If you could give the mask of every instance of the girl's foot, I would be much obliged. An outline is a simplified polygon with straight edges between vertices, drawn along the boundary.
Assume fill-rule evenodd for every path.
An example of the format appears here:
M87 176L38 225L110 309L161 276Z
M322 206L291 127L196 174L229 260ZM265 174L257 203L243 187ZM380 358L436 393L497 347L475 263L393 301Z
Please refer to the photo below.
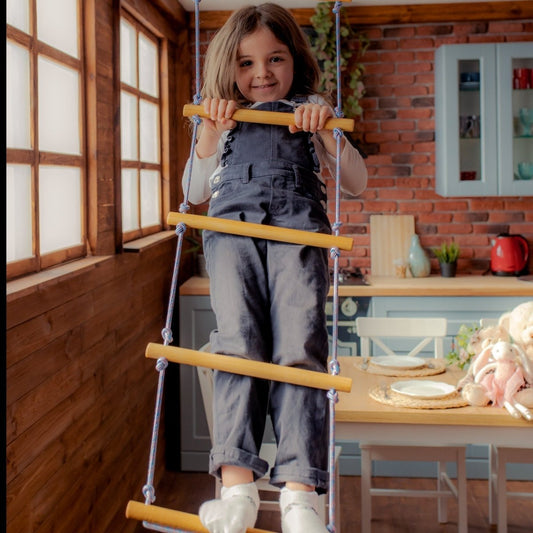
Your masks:
M259 504L259 494L255 483L249 483L227 487L223 487L221 491L221 499L208 501L202 504L199 510L200 519L203 525L208 529L210 533L245 533L247 528L253 528L257 519Z
M318 495L316 492L296 491L284 488L281 491L280 504L282 519L282 533L328 533L327 529L317 512L318 506Z

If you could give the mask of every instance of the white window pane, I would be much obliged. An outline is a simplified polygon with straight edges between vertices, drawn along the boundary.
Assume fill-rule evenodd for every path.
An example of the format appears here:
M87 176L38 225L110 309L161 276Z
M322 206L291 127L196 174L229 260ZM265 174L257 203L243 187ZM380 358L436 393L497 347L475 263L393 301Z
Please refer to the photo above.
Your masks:
M74 57L79 57L78 46L78 0L37 0L37 35L38 39Z
M7 48L6 112L6 130L7 146L11 148L31 148L30 117L30 78L29 55L27 50L8 41Z
M51 166L41 166L39 170L39 213L40 235L40 251L42 254L72 246L82 244L81 209L81 176L79 168Z
M158 50L156 44L141 34L139 34L139 86L140 90L155 97L158 96Z
M147 227L161 223L160 216L160 175L158 171L148 170L141 170L141 227Z
M137 136L137 98L123 91L121 94L121 149L122 159L137 160L138 155Z
M134 230L139 228L138 208L139 204L138 191L138 174L136 169L123 169L121 182L122 184L122 192L121 196L122 206L122 231L124 232Z
M121 81L133 87L137 87L137 62L136 39L136 31L134 27L123 19L121 19L120 30L120 61Z
M160 159L159 154L159 113L158 106L141 99L140 104L140 161L147 162L158 163Z
M6 8L7 8L7 23L29 34L29 0L8 0Z
M39 96L39 150L73 154L80 154L80 128L79 124L80 110L79 87L79 73L74 70L40 56L38 60L39 82L38 92Z
M33 256L32 242L32 206L31 183L31 167L28 165L7 165L6 172L7 183L6 186L6 258L7 262L28 258Z

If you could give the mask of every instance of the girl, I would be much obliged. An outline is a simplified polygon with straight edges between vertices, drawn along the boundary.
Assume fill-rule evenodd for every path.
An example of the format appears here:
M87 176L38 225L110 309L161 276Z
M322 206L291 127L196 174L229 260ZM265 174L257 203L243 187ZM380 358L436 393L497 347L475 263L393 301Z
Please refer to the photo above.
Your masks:
M202 203L210 197L209 216L218 217L324 233L332 233L326 211L326 190L322 170L335 171L336 141L331 131L324 130L325 121L334 115L331 106L317 93L319 70L305 36L288 10L269 3L236 10L209 44L204 67L203 105L210 118L204 120L196 145L189 196L192 203ZM269 465L258 456L267 416L270 412L277 443L276 463L271 472L271 483L281 488L282 533L327 533L316 512L318 494L326 492L328 484L327 462L328 402L325 391L225 373L215 372L214 441L210 456L210 473L222 478L221 499L203 503L198 514L210 533L243 533L256 522L259 499L254 481L265 474ZM218 327L211 335L211 351L326 373L328 349L325 308L329 286L328 255L325 249L204 231L204 249L210 281L211 301ZM354 196L365 190L367 170L358 151L342 138L341 187ZM295 125L287 127L234 122L230 117L238 106L294 113Z

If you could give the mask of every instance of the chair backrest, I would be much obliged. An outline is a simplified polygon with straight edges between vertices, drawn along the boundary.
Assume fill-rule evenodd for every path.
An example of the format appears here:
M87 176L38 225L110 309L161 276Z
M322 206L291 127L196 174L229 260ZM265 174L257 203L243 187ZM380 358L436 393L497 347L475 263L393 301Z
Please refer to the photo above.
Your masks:
M444 354L443 349L443 340L447 332L447 320L443 318L417 318L357 317L356 322L356 329L361 342L361 356L367 357L371 356L371 345L375 344L387 355L401 355L391 349L383 339L394 339L401 338L419 341L408 353L402 353L402 355L417 356L428 344L433 343L434 358L442 358Z
M197 373L200 386L206 419L211 440L213 443L213 389L214 391L213 373L212 369L197 366ZM200 348L200 351L209 352L209 343Z

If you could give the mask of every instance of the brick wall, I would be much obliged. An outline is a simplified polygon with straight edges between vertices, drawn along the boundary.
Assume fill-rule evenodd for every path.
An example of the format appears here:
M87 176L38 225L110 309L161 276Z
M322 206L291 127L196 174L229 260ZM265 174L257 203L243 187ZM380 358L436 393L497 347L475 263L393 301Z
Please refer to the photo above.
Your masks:
M370 272L370 250L369 219L372 214L414 214L415 228L424 248L429 249L452 237L462 246L458 269L459 273L483 273L489 268L491 239L501 232L520 233L533 244L533 197L444 198L435 193L434 52L442 44L496 42L533 41L533 20L507 21L385 25L362 27L371 43L364 57L366 94L362 102L364 113L357 121L355 135L368 155L367 162L369 177L367 190L357 198L343 197L341 202L342 232L355 238L354 250L342 253L341 266L360 267L365 272ZM209 31L202 34L202 51L204 51L213 33ZM437 260L432 257L432 272L438 272ZM333 184L331 180L329 198L334 196ZM530 258L530 271L533 271L533 262Z

